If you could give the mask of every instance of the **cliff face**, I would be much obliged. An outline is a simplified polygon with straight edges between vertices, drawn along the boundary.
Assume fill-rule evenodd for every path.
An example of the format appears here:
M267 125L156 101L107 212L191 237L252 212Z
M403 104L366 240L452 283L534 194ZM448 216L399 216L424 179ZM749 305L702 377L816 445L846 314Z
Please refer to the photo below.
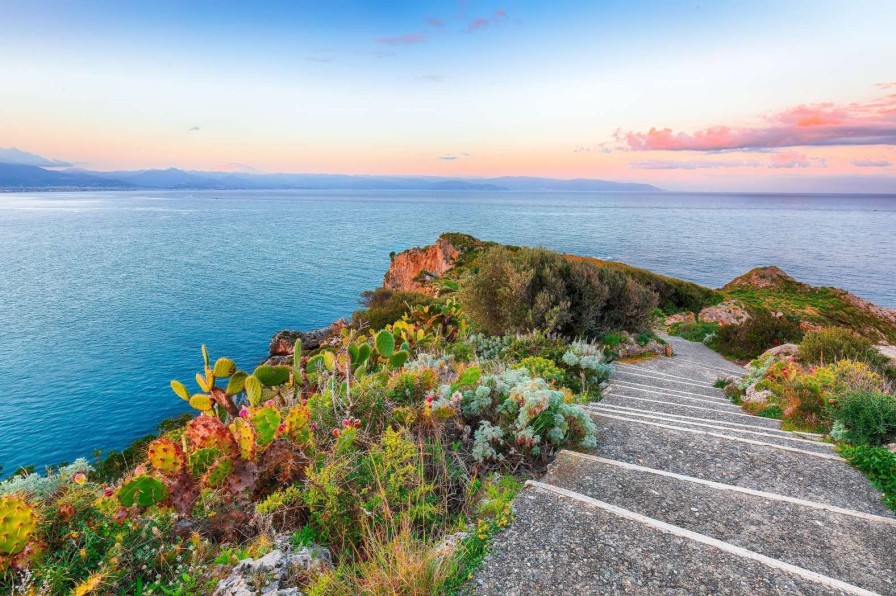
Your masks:
M384 288L403 291L435 294L436 289L429 286L427 282L440 276L452 268L460 254L460 250L452 242L449 238L442 235L435 244L420 248L412 248L394 256L382 283Z

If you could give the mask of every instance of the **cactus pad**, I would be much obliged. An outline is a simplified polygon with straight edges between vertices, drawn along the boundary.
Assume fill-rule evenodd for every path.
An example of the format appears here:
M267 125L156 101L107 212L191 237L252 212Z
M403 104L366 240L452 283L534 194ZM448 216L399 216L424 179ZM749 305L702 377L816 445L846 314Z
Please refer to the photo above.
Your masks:
M209 447L214 447L220 450L222 454L229 454L235 452L236 448L233 437L224 424L214 417L202 415L189 421L185 434L192 449L201 449Z
M170 384L172 389L177 396L186 401L189 401L190 397L189 391L184 384L178 381L174 380Z
M393 334L387 330L382 330L375 335L375 342L377 351L382 358L390 358L393 354L395 346L395 339Z
M282 385L289 381L290 373L290 368L285 366L276 366L262 365L255 369L253 374L263 385L271 387Z
M257 438L257 445L263 447L271 443L275 439L281 420L281 416L278 410L272 407L264 407L259 409L252 414L251 419Z
M262 397L262 384L260 380L252 374L244 379L244 386L250 405L255 406L261 403Z
M250 460L254 459L256 452L256 438L255 433L251 425L241 418L236 418L230 426L230 429L239 447L240 456L245 460Z
M37 520L36 511L22 499L14 496L2 496L0 500L0 555L13 555L22 551L27 545L29 538L36 528Z
M160 481L149 476L142 475L135 478L123 486L119 493L119 502L126 507L137 505L141 507L148 507L166 501L169 495L167 487Z
M178 445L167 439L157 439L150 443L147 451L148 459L154 469L167 476L174 476L180 473L184 467L185 463L185 456L182 450Z
M300 448L304 448L311 445L313 438L310 426L310 412L308 407L302 403L292 408L287 415L285 422L286 427L285 431L288 437Z

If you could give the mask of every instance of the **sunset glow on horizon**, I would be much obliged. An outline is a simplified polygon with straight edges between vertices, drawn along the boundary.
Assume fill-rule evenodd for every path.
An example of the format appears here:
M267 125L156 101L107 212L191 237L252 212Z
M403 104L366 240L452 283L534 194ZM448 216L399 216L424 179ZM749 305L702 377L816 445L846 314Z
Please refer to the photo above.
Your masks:
M896 5L891 2L766 2L684 3L634 2L607 7L584 1L540 2L336 2L192 3L19 1L0 3L0 145L99 171L178 167L189 170L460 176L524 175L643 182L671 190L727 191L896 192Z

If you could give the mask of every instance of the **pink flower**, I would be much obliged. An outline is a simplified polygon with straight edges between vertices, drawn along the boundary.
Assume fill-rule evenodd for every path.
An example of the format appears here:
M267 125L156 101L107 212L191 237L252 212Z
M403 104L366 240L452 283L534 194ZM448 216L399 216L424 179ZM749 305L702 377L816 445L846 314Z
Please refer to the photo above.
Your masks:
M310 427L312 431L314 431L316 430L318 425L317 424L316 422L311 422Z
M245 408L244 408L240 410L239 415L240 417L244 419L248 418L249 414L249 410Z
M146 466L141 464L136 467L134 471L135 475L141 475L145 474L147 470Z
M282 433L286 431L286 425L285 423L281 423L278 427L277 429L277 433Z
M338 428L334 428L331 432L332 436L337 437L340 435L340 429Z
M103 492L104 497L110 497L114 494L115 490L113 487L106 487Z
M76 484L80 485L84 485L87 481L87 477L85 473L81 472L77 473L73 476L73 480Z
M265 406L270 407L274 407L275 404L273 400L268 400L265 402Z

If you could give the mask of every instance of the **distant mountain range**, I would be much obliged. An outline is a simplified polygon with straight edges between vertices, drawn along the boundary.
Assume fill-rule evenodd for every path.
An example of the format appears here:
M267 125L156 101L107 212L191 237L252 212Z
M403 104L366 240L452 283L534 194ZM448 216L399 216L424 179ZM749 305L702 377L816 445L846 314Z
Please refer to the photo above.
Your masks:
M72 168L64 169L49 169L23 163L0 163L0 190L10 191L14 190L165 189L204 190L323 189L332 190L435 190L468 191L484 190L499 191L628 191L653 192L662 190L649 184L625 183L592 179L580 179L568 180L532 177L458 178L423 176L376 176L313 174L258 174L188 171L176 169L105 172L98 172Z

